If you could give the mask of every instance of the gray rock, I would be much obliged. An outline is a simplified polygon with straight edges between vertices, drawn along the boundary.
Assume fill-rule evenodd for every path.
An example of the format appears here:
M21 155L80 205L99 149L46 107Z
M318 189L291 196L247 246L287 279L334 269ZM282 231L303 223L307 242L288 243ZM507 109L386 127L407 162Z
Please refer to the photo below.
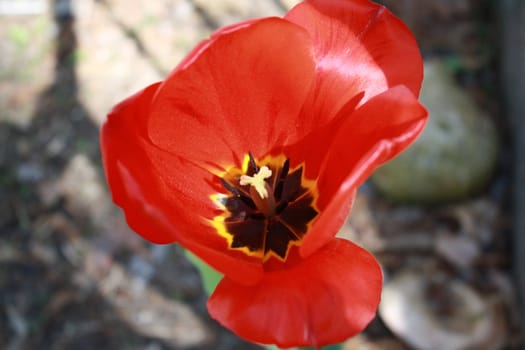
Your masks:
M488 117L454 81L451 75L440 61L425 62L425 77L420 99L430 112L429 121L422 135L409 149L377 170L371 180L385 196L398 202L435 203L463 199L483 189L488 183L496 165L499 151L499 140L496 128Z
M403 269L386 282L383 289L379 309L379 314L382 320L393 333L410 345L412 349L423 350L446 349L450 350L471 349L485 350L492 349L500 349L506 336L504 332L499 331L497 326L498 322L505 322L500 319L499 311L486 299L479 293L463 281L449 278L439 271L422 271Z

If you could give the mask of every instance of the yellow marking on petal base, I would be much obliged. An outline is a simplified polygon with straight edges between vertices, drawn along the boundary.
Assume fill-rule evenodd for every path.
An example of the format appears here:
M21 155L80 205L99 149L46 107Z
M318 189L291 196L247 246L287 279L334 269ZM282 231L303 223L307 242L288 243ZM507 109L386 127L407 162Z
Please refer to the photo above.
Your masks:
M272 172L267 166L263 166L258 170L260 171L253 176L243 175L240 178L240 185L250 185L255 188L260 197L264 199L268 197L268 191L267 191L265 179L271 177Z
M209 196L219 209L226 211L223 214L216 216L211 220L207 220L212 227L214 227L217 232L221 237L225 238L228 244L229 249L240 251L246 255L258 258L263 258L263 250L252 251L246 247L239 247L231 248L233 241L233 235L228 232L225 223L226 218L227 220L228 214L226 208L222 202L223 198L228 198L228 196L223 194L214 194Z
M226 217L222 215L220 215L213 218L213 220L209 220L210 224L215 228L217 232L221 237L225 238L228 244L229 249L233 250L240 251L246 255L258 258L263 258L263 250L252 251L246 247L239 247L231 248L233 241L233 236L227 230L225 223Z

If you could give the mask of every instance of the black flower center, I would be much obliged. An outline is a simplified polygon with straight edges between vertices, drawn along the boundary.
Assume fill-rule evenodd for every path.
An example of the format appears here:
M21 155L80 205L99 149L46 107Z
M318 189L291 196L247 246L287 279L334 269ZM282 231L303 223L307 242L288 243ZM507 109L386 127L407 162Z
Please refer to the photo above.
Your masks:
M258 256L265 261L272 255L284 261L292 245L300 245L311 224L318 214L315 204L317 194L314 181L305 179L303 173L304 164L290 170L290 160L284 157L266 157L259 165L250 153L246 158L243 169L233 168L221 177L221 181L224 187L229 193L225 195L213 196L214 201L219 204L224 211L222 215L215 217L212 223L218 232L227 239L230 248L242 251L249 255Z

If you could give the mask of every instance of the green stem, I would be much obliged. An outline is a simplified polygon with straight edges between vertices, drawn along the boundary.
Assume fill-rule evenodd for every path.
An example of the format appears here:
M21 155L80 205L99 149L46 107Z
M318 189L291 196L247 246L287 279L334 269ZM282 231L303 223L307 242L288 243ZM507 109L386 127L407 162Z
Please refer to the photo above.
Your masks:
M343 344L337 344L328 346L324 347L318 349L320 350L342 350L343 348ZM304 348L299 348L296 350L316 350L316 348L311 347L308 347Z
M186 256L194 265L199 271L201 276L204 288L208 296L212 294L216 286L222 278L222 275L209 266L204 262L200 259L187 250L183 250Z

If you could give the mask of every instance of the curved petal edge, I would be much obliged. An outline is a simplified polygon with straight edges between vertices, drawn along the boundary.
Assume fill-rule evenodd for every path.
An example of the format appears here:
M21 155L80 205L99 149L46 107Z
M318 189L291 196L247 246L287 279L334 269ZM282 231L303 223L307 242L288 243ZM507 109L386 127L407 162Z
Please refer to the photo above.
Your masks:
M252 286L241 286L226 278L221 281L208 302L208 309L212 317L241 337L247 339L265 344L275 344L280 347L305 346L321 346L340 342L362 331L374 317L380 300L382 281L382 274L380 266L373 256L362 248L346 240L335 239L291 269L266 273L260 283Z

